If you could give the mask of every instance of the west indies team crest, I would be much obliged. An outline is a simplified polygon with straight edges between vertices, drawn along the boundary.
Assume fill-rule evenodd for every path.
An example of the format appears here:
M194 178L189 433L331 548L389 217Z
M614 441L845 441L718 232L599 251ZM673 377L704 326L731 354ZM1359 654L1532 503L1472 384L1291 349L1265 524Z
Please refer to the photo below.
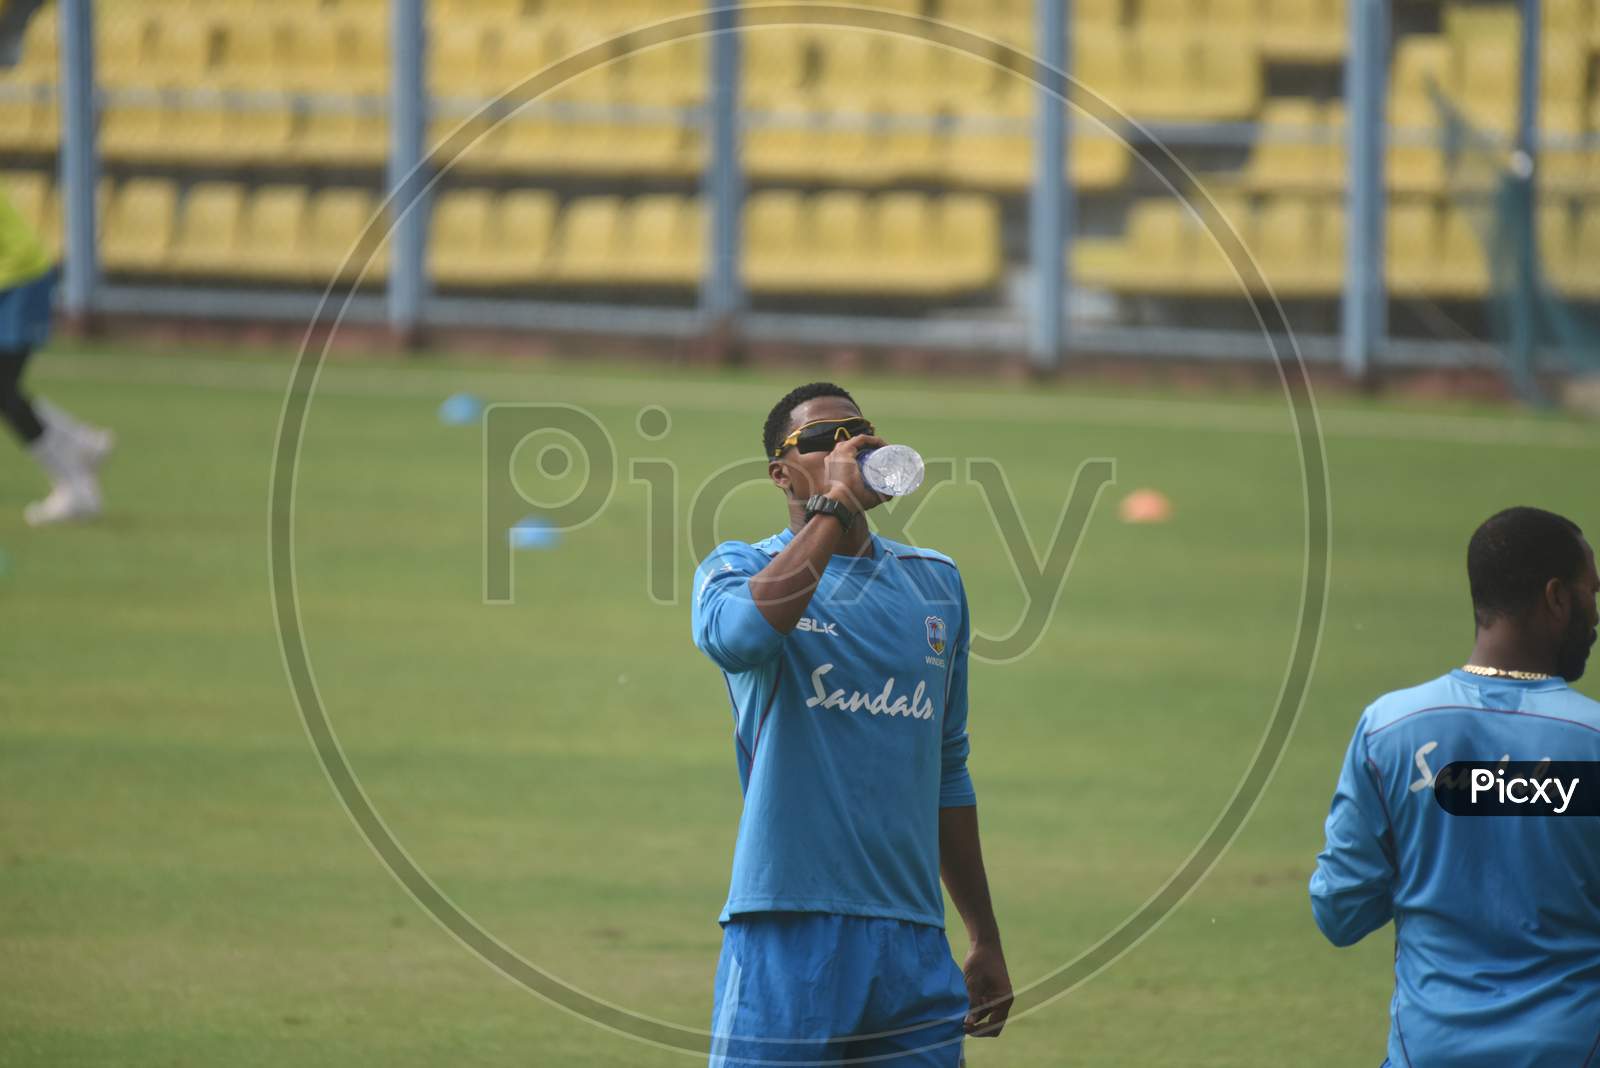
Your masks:
M937 616L930 616L925 619L927 641L930 647L936 655L942 655L946 647L946 626L944 620Z

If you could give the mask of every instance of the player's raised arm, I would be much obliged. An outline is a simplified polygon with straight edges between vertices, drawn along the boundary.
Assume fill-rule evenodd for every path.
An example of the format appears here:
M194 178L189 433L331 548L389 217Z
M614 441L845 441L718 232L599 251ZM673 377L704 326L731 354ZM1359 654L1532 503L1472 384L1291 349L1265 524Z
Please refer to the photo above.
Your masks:
M802 498L808 502L790 543L749 583L750 594L765 620L780 633L789 633L800 620L831 557L864 540L867 527L862 513L885 500L864 485L856 458L859 449L884 446L884 440L869 434L860 434L836 444L821 465L821 479L804 469L772 461L783 473L774 477L785 479L792 499ZM817 510L815 497L827 498L833 510L825 513Z

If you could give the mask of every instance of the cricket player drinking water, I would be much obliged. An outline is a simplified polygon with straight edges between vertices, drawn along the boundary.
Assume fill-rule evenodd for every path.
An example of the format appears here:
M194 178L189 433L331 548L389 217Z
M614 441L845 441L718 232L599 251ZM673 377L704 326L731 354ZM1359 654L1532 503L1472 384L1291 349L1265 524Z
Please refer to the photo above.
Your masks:
M1013 998L980 852L974 793L967 767L967 669L970 626L961 575L949 557L872 534L864 513L884 500L862 482L857 451L884 445L845 389L818 382L788 393L770 413L762 435L771 481L785 496L789 525L757 543L724 542L697 568L691 619L695 644L722 670L732 706L737 766L744 795L715 984L710 1065L715 1068L753 1063L831 1063L866 1058L886 1068L956 1068L965 1035L998 1035ZM940 875L969 932L970 950L958 969L944 932Z

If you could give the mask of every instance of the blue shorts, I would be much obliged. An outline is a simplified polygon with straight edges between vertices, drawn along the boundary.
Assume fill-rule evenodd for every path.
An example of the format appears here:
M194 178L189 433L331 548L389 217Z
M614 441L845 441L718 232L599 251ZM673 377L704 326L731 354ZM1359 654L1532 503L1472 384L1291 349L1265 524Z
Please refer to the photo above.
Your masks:
M41 347L48 338L50 332L53 296L58 274L57 269L51 269L42 276L0 291L0 352L14 352L30 350Z
M962 1063L963 1020L970 1006L964 980L942 929L902 920L807 912L759 912L734 915L726 925L716 978L709 1068L744 1068L758 1064L833 1065L871 1056L870 1068L958 1068Z

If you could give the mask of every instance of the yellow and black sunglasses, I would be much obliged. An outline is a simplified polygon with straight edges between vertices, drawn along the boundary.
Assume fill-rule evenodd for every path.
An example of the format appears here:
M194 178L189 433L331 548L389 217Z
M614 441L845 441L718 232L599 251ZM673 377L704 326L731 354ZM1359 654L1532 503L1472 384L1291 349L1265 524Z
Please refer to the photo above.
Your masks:
M872 423L862 416L845 419L830 419L816 420L802 425L789 434L773 451L772 458L778 458L786 448L794 447L799 453L828 452L838 443L862 434L874 434L875 430Z

